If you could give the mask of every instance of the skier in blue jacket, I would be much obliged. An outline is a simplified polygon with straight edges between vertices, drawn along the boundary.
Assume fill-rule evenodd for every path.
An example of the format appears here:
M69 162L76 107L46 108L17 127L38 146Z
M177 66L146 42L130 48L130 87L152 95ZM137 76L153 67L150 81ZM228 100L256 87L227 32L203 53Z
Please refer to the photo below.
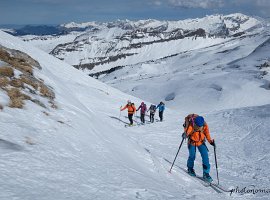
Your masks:
M157 107L158 110L159 108L159 115L160 121L163 121L163 113L165 109L165 104L162 102L161 101Z

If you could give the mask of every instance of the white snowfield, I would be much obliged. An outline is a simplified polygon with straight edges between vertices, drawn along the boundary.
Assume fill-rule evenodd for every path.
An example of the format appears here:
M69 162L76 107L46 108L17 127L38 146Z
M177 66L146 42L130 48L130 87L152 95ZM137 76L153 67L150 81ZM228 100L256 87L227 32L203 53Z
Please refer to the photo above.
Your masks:
M201 182L189 176L178 167L186 168L186 161L188 156L187 145L184 143L171 174L167 172L171 166L165 159L172 162L181 140L183 118L188 114L194 112L204 116L210 128L211 136L216 140L220 182L225 188L232 189L269 189L270 156L269 137L270 120L269 89L269 76L259 79L257 77L259 70L249 65L254 59L267 57L265 51L270 49L268 43L254 52L253 40L245 42L243 53L251 57L237 61L237 69L221 65L229 62L235 54L229 52L226 56L213 53L218 46L204 48L155 63L145 63L140 65L134 76L130 72L130 79L125 75L122 82L111 82L121 89L129 91L137 81L139 91L135 94L156 103L165 97L163 92L172 93L169 97L180 95L173 103L167 102L172 109L167 108L164 115L165 121L125 129L123 121L128 123L126 110L120 115L119 109L129 98L138 106L142 100L131 96L89 77L84 73L34 47L0 31L0 45L22 51L28 54L40 63L42 70L35 70L35 75L54 88L58 109L45 109L29 102L23 110L5 107L0 113L0 186L0 199L7 200L15 199L32 200L96 199L101 200L137 199L158 200L203 199L269 199L269 193L259 192L255 194L249 193L218 193L210 187L203 186ZM211 175L216 183L216 172L212 145L208 145L211 165ZM202 174L201 157L197 155L195 169L198 175ZM145 87L144 77L138 80L136 75L144 74L152 88ZM237 47L232 40L220 50L231 49ZM213 59L214 64L198 65L211 56L217 59ZM258 37L254 38L262 43L267 39ZM30 145L25 141L30 139L34 144ZM214 69L218 59L221 64ZM179 63L184 64L178 70ZM192 60L192 67L187 67ZM173 80L167 85L166 80ZM45 115L43 111L48 112L49 116ZM164 74L160 75L161 68ZM121 121L114 119L120 117ZM151 79L150 75L156 77Z

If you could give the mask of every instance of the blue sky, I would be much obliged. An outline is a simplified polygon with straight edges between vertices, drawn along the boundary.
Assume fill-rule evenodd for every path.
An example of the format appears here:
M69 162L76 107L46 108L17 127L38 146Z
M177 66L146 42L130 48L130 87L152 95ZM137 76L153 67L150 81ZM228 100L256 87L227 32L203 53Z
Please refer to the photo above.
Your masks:
M207 15L219 13L222 14L228 14L238 12L249 15L254 15L266 18L270 18L270 0L0 0L0 11L1 15L0 20L0 24L59 24L73 21L77 22L98 21L113 21L117 19L128 19L132 20L154 18L152 19L172 20L201 17Z

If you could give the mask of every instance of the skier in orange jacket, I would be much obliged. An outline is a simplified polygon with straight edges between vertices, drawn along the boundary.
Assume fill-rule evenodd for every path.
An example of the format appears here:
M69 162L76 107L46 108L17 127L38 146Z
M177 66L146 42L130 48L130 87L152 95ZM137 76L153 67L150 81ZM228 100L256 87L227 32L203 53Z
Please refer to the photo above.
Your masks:
M132 101L128 100L127 105L119 110L122 111L126 109L128 109L128 116L130 123L129 125L133 125L133 114L135 113L136 109L135 105L133 105L135 104L130 102Z
M196 155L196 149L197 147L201 155L203 164L203 179L208 182L212 182L212 180L213 180L209 174L210 172L210 166L208 154L208 149L205 143L206 138L211 145L215 146L215 143L213 139L211 139L209 128L203 117L196 114L190 114L185 118L184 129L185 132L183 133L182 137L187 138L188 138L188 143L189 157L187 162L188 172L191 176L196 176L196 174L194 170L194 163Z

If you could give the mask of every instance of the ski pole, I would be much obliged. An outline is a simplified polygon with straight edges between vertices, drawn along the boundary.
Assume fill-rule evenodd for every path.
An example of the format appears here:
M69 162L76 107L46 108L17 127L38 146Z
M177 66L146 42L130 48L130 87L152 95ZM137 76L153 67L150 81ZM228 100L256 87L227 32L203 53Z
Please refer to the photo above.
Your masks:
M175 157L171 167L169 171L170 174L173 167L177 157L182 145L185 138L183 137L178 149L177 153Z
M119 121L120 123L121 114L121 110L122 106L120 106L120 110L119 117Z
M219 180L218 171L218 167L216 153L216 145L214 145L214 152L215 160L216 170L217 176L218 184L219 186Z

